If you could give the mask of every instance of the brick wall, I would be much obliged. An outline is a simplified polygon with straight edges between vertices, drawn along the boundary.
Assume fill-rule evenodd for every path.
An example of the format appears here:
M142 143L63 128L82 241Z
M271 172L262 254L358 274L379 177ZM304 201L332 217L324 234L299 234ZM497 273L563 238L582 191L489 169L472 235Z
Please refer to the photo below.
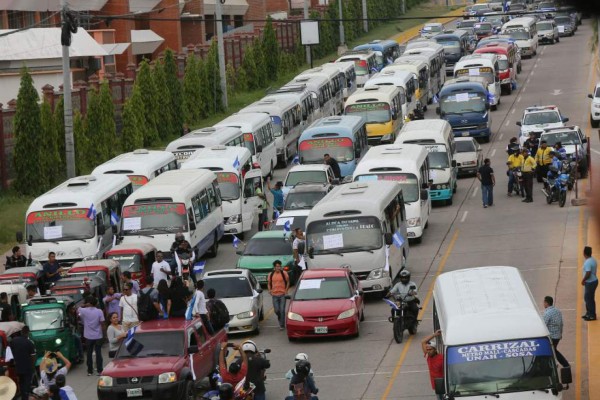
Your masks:
M109 20L108 26L104 20L98 25L97 29L115 29L115 43L131 43L131 36L130 31L135 29L135 21L131 20ZM129 13L129 1L108 1L102 11L103 14L108 15L121 15ZM135 59L131 51L131 46L122 55L116 55L117 71L125 71L128 64L133 63Z
M244 21L249 20L261 20L265 19L266 15L266 5L267 1L274 1L272 0L247 0L248 5L248 9L244 17ZM259 22L251 22L256 26L262 25L265 23Z
M157 55L161 52L168 48L175 49L181 49L183 44L182 41L182 36L181 21L179 21L180 14L179 7L179 0L163 0L157 5L156 9L160 9L165 8L160 13L156 12L153 12L149 14L153 20L149 21L149 28L157 34L165 39L155 52L153 56ZM153 19L165 19L165 21L158 21Z
M266 13L268 14L282 11L289 12L289 4L288 0L268 0L266 4Z

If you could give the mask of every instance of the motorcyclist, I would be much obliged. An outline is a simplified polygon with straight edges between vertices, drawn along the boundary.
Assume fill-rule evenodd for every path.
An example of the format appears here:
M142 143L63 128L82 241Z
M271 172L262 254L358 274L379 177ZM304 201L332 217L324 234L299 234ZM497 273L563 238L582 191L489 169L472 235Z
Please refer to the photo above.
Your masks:
M557 154L556 155L559 159L563 160L566 159L566 149L563 147L561 142L559 141L557 142L556 142L554 146L554 150Z
M303 360L301 360L296 363L295 370L296 372L290 380L289 388L293 395L286 397L286 400L318 400L317 394L319 389L315 387L313 380L309 378L311 367L310 362Z
M181 277L184 269L187 269L189 274L191 267L191 265L185 268L183 260L187 259L189 264L193 264L195 257L195 253L192 247L188 241L184 237L183 233L179 232L175 234L175 240L172 245L170 249L173 255L172 263L171 261L170 264L174 274Z
M295 365L300 361L307 361L308 363L308 355L305 353L298 353L295 357ZM291 380L293 376L297 374L296 368L294 367L287 371L285 375L285 379ZM314 372L311 367L307 379L311 381L312 381L310 385L315 386L314 379ZM292 393L291 389L289 395L293 397L293 391Z
M509 142L506 149L507 154L510 155L515 154L519 152L520 148L518 141L519 140L515 137L512 137Z
M248 340L242 344L242 350L246 355L248 365L246 379L255 386L254 391L254 400L264 400L266 397L266 389L265 385L266 375L266 369L270 368L270 362L266 358L262 357L255 343L250 340Z
M411 273L406 268L400 272L400 281L393 286L388 295L398 296L406 301L408 305L408 309L411 314L416 318L420 309L418 305L420 302L417 296L417 286L415 282L411 281ZM411 285L415 287L415 289L411 289Z
M555 150L554 150L549 153L552 157L552 161L550 167L548 171L547 177L552 180L558 178L559 174L560 174L562 169L562 165L561 156L559 152Z

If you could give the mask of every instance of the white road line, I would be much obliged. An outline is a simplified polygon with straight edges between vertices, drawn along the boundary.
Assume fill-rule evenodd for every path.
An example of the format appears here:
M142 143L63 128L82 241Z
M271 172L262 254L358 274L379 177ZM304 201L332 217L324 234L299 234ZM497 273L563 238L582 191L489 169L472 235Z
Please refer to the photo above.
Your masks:
M498 139L500 140L498 141L501 141L503 137L503 133L501 133Z
M516 110L514 107L511 112L511 114L513 114L517 111Z
M469 212L467 211L465 211L462 217L460 222L463 223L466 219Z
M472 195L473 198L476 197L477 193L479 187L477 186L476 186L473 188Z
M527 82L529 82L531 75L532 77L535 73L535 72L533 69L530 74L530 77L528 77Z
M507 120L505 124L505 126L507 126L508 127L510 123L510 120Z
M490 154L490 158L493 158L496 152L496 149L492 149L491 153Z
M521 95L519 95L516 100L516 102L520 102L521 98ZM524 89L523 87L522 92Z
M591 151L599 155L600 155L600 151L599 151L595 149L590 149Z

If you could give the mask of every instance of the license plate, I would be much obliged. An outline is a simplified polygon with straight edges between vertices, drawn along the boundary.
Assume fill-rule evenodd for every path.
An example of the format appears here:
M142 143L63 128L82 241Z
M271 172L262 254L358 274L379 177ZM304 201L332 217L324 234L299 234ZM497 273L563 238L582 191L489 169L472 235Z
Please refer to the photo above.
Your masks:
M131 389L126 389L127 397L140 397L143 395L142 388L135 388Z
M328 333L328 327L324 326L326 327L315 327L314 330L316 334L324 334Z
M463 133L462 131L462 136L464 137L469 136L469 132L468 131L464 131Z
M260 282L266 282L267 280L267 276L257 275L259 276L256 276L257 281Z

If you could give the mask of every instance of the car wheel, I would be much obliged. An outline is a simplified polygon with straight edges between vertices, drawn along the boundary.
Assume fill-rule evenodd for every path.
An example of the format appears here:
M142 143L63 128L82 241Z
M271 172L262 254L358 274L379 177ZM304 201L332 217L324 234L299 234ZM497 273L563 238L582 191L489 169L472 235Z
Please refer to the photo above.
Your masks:
M600 121L592 119L590 115L590 123L593 129L594 128L598 128L600 125Z
M453 199L451 198L446 200L446 205L451 206L453 203Z
M365 309L364 304L362 310L360 320L362 323L365 319Z
M360 324L358 320L357 319L356 326L356 331L354 335L353 336L354 338L358 338L360 335Z
M290 342L294 342L298 339L288 336L288 341Z
M422 236L418 237L413 239L413 243L418 244L420 244L422 241Z
M195 400L196 397L195 394L194 384L192 380L187 380L185 384L183 393L181 395L181 400Z

